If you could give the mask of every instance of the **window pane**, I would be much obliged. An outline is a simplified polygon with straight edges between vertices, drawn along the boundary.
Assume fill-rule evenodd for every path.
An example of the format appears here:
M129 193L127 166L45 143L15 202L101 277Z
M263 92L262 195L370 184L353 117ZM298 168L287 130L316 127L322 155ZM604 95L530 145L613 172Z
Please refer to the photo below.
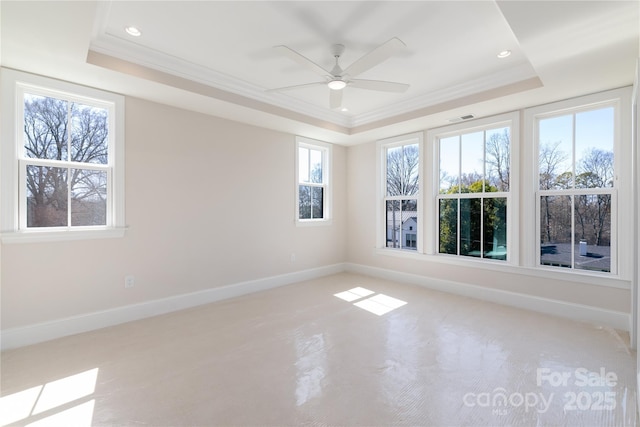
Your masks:
M68 136L67 132L68 116L68 105L66 101L54 98L25 94L24 99L24 139L25 157L54 160L68 160Z
M461 140L461 193L467 193L483 192L484 166L484 132L473 133L462 135Z
M600 188L613 187L613 178L614 174L613 161L614 118L613 107L576 114L576 188Z
M74 103L71 106L71 160L79 162L104 164L108 164L108 113L106 109Z
M472 199L460 199L460 255L479 257L481 256L481 221L482 205L480 197Z
M485 189L485 191L509 191L510 167L510 127L499 128L486 131L486 140L485 144L486 150L486 178L493 189Z
M417 195L419 192L419 149L418 144L412 144L403 146L403 165L405 179L403 195Z
M72 183L71 186L71 226L79 226L106 225L107 193L107 173L103 171L72 169L71 174Z
M390 196L401 195L403 186L403 164L402 166L403 158L402 147L394 147L387 149L386 154L387 188L387 195Z
M441 199L439 202L439 253L441 253L457 255L457 244L458 240L457 235L458 211L458 199Z
M416 195L419 191L419 153L418 144L409 144L411 145L400 146L387 149L386 153L387 173L387 195L391 196L398 195Z
M298 153L298 159L299 179L299 183L309 182L309 149L302 147L300 147Z
M400 200L392 200L386 202L386 247L396 248L400 248L400 233L402 221L400 206Z
M571 196L542 196L540 202L540 240L541 244L540 249L540 261L541 265L546 265L572 268L571 258L571 219L572 213L571 200Z
M441 194L456 192L459 192L453 188L459 185L459 136L441 139L439 143L439 178L440 182L439 186Z
M483 205L484 215L483 219L484 235L484 249L483 256L486 258L506 260L507 250L507 228L506 224L507 212L507 205L506 198L485 198Z
M539 120L539 175L540 189L544 190L555 189L565 189L573 187L572 173L573 153L572 143L573 137L573 115L571 115Z
M417 249L417 200L413 199L402 200L401 206L402 212L402 233L401 240L403 249Z
M299 219L311 219L311 205L312 207L311 198L311 186L301 185L299 187Z
M319 150L309 149L310 163L310 181L313 183L323 183L322 156L322 151Z
M45 227L66 226L68 205L67 199L67 168L59 168L29 165L26 167L27 223L27 227Z
M610 251L611 247L611 195L577 195L574 202L575 206L575 232L574 265L576 269L580 269L611 272L611 267Z
M386 247L409 249L417 249L417 199L407 199L405 200L392 200L386 201L386 227L385 231L386 237ZM414 236L406 237L413 234Z
M323 218L323 193L324 187L311 187L312 201L312 218Z

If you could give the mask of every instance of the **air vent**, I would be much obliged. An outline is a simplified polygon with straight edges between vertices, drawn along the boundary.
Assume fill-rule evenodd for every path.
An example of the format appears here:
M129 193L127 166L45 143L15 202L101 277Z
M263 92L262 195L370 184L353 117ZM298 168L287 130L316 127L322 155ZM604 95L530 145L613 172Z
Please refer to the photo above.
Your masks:
M475 117L473 114L470 114L466 115L449 119L449 122L454 123L472 119Z

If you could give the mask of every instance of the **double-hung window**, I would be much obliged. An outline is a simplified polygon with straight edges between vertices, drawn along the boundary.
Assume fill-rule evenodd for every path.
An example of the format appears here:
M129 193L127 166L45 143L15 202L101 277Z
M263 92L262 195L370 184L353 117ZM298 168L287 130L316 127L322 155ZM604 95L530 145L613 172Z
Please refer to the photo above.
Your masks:
M12 103L5 102L2 108L7 107L6 141L3 145L3 240L41 240L95 237L105 237L122 225L123 218L122 157L122 123L117 123L122 117L123 100L120 96L9 70L2 70L3 87ZM121 235L121 230L115 233Z
M510 244L512 230L511 211L512 207L511 192L513 187L512 162L513 140L512 120L502 121L491 119L485 126L475 123L468 125L460 125L438 131L434 138L436 181L435 202L437 211L436 218L436 253L443 254L497 260L506 260L510 258Z
M538 262L540 266L616 273L616 222L617 215L616 142L616 103L611 101L537 115L534 121L538 157L537 165L538 189L536 198L538 219Z
M330 144L298 137L296 143L296 217L298 224L315 224L329 223L331 216L330 210L331 202L331 196L329 184L330 174L331 148Z
M420 233L422 229L421 176L420 172L422 161L422 133L378 141L378 152L380 157L382 193L380 206L382 222L379 226L382 232L382 238L379 237L378 247L383 247L416 251L421 252L422 241Z

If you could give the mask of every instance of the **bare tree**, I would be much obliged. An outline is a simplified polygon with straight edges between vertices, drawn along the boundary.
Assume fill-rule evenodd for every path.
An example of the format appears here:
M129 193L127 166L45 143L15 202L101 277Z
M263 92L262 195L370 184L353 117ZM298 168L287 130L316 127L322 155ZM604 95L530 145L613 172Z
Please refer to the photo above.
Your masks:
M508 191L510 178L510 138L508 129L505 128L502 133L494 133L486 140L486 162L487 168L486 172L490 183L499 189L497 191Z
M614 152L594 148L590 148L580 160L577 166L576 188L602 188L613 187L614 173Z
M611 197L607 195L580 195L575 198L575 204L576 220L580 227L580 239L589 240L597 246L606 243L603 235L608 234L611 208ZM612 187L614 178L613 152L591 148L580 161L577 167L576 188L603 188Z
M418 194L419 188L419 151L417 143L394 148L387 150L387 191L389 196L402 195L414 195Z
M561 142L559 140L558 142L541 145L539 153L539 174L540 190L548 190L556 188L558 184L557 179L564 171L560 171L559 169L565 161L569 158L569 154L560 149Z
M27 158L40 159L51 161L78 162L98 164L107 164L108 146L108 123L107 110L48 97L26 95L24 103L24 153ZM70 203L75 225L89 225L106 222L106 172L84 168L81 164L76 168L70 168L65 165L56 166L55 162L46 166L35 163L26 166L26 177L29 226L52 226L67 225L67 213Z
M539 152L539 181L541 190L549 190L557 187L558 183L558 177L563 174L558 170L568 158L568 154L560 149L561 141L554 143L548 143L541 146ZM553 221L549 197L543 197L542 200L544 212L543 217L545 232L547 241L552 241L552 221Z

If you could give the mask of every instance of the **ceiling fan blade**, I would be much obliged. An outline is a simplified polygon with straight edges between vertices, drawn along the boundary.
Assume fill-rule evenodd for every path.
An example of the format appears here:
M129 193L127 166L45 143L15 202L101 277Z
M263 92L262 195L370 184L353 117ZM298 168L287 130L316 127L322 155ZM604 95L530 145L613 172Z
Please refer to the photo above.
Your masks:
M336 109L341 107L342 105L342 99L343 91L341 90L330 90L330 108L332 109Z
M349 82L349 86L357 88L370 90L401 93L406 91L410 86L409 84L399 83L387 81L369 80L358 79L354 79Z
M357 60L344 70L344 74L347 74L351 76L356 76L366 71L384 61L406 46L400 39L394 37L363 56Z
M280 53L286 56L301 65L318 74L322 76L331 76L331 73L320 66L314 62L304 56L284 45L274 46Z
M325 86L328 84L325 82L314 82L312 83L311 83L296 85L284 87L275 88L265 90L268 92L277 92L308 87L321 85Z

